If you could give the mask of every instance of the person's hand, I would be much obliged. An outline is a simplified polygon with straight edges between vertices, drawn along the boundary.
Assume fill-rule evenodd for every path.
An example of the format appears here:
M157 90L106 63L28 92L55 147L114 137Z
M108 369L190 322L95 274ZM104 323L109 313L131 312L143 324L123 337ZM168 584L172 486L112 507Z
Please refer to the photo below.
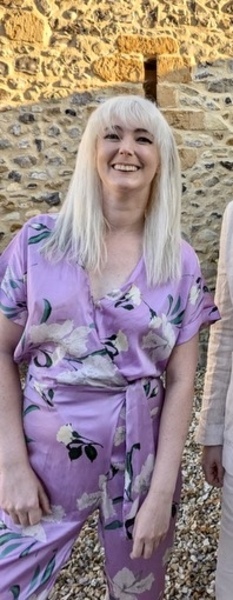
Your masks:
M142 557L146 559L151 557L153 553L166 536L170 524L172 503L172 498L166 501L163 497L152 495L149 492L137 514L133 530L133 547L130 557L133 559Z
M30 466L31 465L18 466L12 466L8 469L5 469L0 472L0 506L12 519L15 524L25 527L39 523L43 515L51 514L50 504L47 496L40 481Z
M211 485L218 488L222 487L223 483L224 472L224 468L222 465L222 445L218 445L214 446L204 446L202 453L202 466L205 476L207 482Z

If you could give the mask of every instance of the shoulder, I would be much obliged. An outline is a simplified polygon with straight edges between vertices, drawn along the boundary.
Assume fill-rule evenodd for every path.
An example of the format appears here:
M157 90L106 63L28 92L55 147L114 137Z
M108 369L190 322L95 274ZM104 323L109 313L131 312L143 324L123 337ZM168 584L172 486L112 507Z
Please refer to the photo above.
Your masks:
M23 224L22 228L21 228L16 237L19 241L28 240L29 245L34 242L39 242L45 239L53 230L55 226L57 214L41 214L31 218Z
M41 229L45 229L53 230L54 227L57 219L58 213L52 214L41 214L31 218L27 221L24 223L23 228L27 230L30 229L40 230Z

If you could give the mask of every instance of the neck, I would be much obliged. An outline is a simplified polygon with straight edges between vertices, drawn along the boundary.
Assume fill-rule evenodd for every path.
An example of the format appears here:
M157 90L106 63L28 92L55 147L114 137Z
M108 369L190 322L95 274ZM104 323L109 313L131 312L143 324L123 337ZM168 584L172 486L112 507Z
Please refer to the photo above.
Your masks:
M118 231L125 231L138 233L143 231L145 216L145 211L147 204L147 200L143 203L141 197L138 203L135 196L131 199L125 197L120 199L118 198L108 197L107 200L103 198L103 207L104 215L111 231L117 230Z

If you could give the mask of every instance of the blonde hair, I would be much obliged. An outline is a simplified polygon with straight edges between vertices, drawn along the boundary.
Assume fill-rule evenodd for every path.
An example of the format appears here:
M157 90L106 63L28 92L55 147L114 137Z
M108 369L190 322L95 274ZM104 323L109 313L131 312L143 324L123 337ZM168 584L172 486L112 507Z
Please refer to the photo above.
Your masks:
M73 175L65 201L58 216L54 229L44 246L44 251L47 257L53 260L58 260L65 256L68 260L81 262L87 269L100 269L108 257L104 241L107 225L102 209L102 188L96 165L96 147L97 139L107 127L113 127L119 120L123 127L144 128L152 134L159 151L160 159L160 166L152 183L150 200L145 221L143 245L143 251L149 285L164 283L170 279L178 278L180 274L180 225L181 179L179 156L171 129L159 110L152 102L139 96L128 95L114 97L100 104L90 116L80 143Z

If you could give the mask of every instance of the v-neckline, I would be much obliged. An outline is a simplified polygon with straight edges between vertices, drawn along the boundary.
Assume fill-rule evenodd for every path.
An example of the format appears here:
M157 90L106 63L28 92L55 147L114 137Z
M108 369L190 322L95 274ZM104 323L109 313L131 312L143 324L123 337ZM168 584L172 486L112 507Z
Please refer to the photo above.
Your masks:
M141 269L144 260L142 254L138 261L125 281L119 288L114 288L109 292L98 298L95 298L92 293L90 281L90 277L87 271L85 270L88 286L89 292L92 302L95 306L99 306L103 302L109 304L117 300L125 293L129 286L133 284L139 273Z

